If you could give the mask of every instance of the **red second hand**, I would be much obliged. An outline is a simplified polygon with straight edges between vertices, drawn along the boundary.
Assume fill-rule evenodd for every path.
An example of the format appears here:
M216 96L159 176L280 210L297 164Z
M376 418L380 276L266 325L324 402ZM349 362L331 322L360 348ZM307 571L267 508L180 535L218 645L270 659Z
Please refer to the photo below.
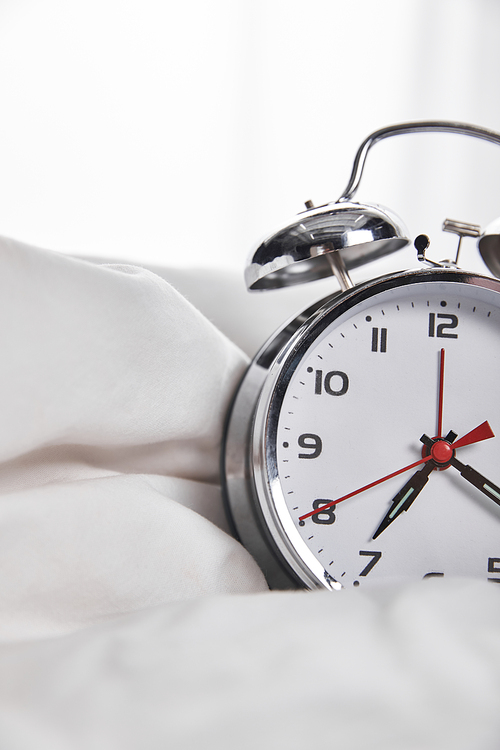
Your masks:
M430 455L398 470L356 490L338 499L324 505L310 512L299 517L299 522L303 522L308 518L324 511L336 505L341 502L365 491L394 477L430 460L433 456ZM453 444L454 449L472 444L495 436L488 422L486 421L462 437Z
M322 512L335 505L358 494L398 475L430 460L433 457L430 455L401 469L360 488L340 498L322 506L320 508L316 509L309 513L299 517L299 521L303 521L308 518L318 513Z
M446 349L442 348L440 354L440 365L439 386L438 409L437 437L442 437L442 429L443 407L444 385L444 374L445 354L445 350Z

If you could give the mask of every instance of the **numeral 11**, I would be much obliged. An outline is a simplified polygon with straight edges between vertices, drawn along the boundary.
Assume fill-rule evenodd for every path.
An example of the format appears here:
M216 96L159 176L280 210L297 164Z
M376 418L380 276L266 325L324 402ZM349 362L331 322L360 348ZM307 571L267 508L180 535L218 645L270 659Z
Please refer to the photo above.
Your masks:
M385 353L387 350L387 328L380 328L380 336L378 327L372 327L372 340L371 351L376 352L380 350L381 353Z

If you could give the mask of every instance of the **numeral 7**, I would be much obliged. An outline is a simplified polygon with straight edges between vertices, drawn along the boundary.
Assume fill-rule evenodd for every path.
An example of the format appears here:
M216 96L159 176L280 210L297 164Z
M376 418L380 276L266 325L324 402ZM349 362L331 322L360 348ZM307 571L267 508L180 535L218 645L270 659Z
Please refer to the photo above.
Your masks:
M379 561L383 553L379 551L370 551L362 550L358 552L360 556L368 556L372 558L361 572L359 575L362 576L367 576L368 574Z

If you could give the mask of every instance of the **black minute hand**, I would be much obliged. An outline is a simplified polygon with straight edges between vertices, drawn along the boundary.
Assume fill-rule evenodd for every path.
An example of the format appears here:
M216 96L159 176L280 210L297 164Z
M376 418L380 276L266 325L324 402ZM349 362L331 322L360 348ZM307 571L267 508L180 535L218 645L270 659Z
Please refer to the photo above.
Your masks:
M463 477L497 504L500 505L500 488L491 482L470 466L462 463L455 457L450 458L450 464L459 471L462 477Z
M429 462L421 469L415 473L395 496L391 502L391 506L374 534L372 538L376 539L402 512L406 512L428 481L430 474L435 467L434 462Z

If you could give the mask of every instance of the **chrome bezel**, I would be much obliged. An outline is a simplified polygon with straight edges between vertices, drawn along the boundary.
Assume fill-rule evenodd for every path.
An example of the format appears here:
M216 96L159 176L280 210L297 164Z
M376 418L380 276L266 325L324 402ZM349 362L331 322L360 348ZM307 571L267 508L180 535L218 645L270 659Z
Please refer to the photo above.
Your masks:
M276 503L275 493L280 492L275 451L277 422L282 400L289 381L305 352L322 331L344 313L364 301L388 289L426 282L451 282L477 285L500 294L500 282L495 279L455 269L432 268L398 273L382 277L320 301L291 321L265 344L249 367L241 383L229 413L222 454L222 471L224 495L229 517L236 535L262 567L271 588L340 588L311 553L296 530L289 516L279 509L285 503Z

